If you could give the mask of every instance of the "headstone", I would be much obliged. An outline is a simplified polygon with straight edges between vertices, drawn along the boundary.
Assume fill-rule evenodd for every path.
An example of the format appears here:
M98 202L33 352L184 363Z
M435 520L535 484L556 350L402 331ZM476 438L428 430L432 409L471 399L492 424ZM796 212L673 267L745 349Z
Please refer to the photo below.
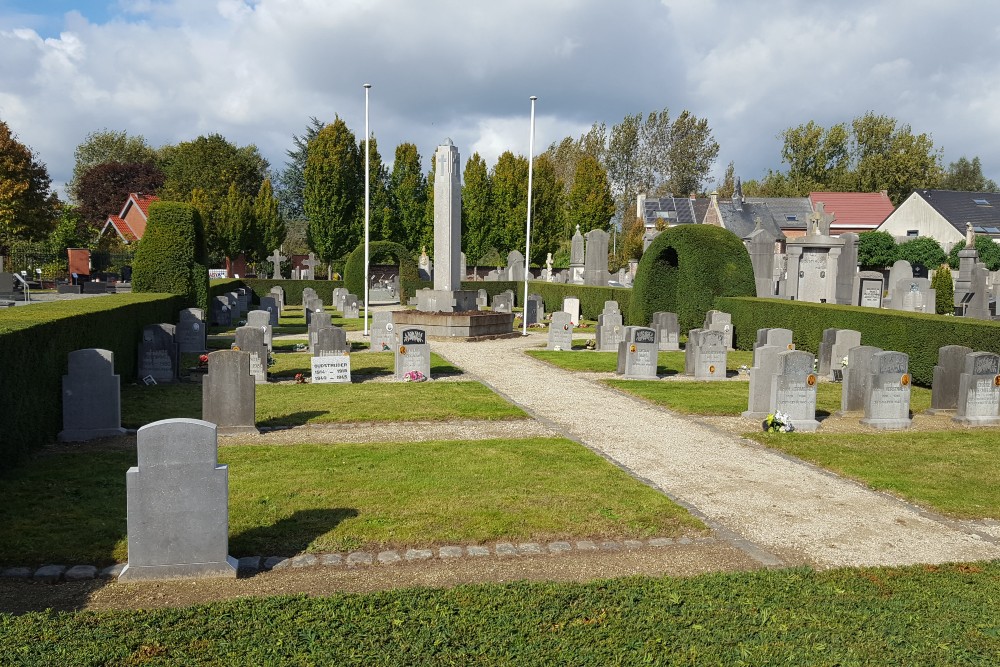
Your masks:
M791 330L782 328L763 328L757 330L757 338L754 346L754 350L763 345L777 346L787 350L794 350L793 333Z
M478 308L482 309L488 307L488 293L486 289L478 289L477 294L476 302Z
M861 346L861 333L855 330L843 329L839 329L835 334L833 343L831 347L830 370L829 379L834 379L834 371L842 370L843 361L848 355L850 348Z
M1000 355L988 352L974 352L966 355L964 369L959 382L957 409L953 420L959 423L972 426L992 426L1000 424Z
M204 420L217 424L219 435L234 435L259 432L255 426L255 380L250 371L250 353L240 350L219 350L209 354L207 373L203 381L202 400L202 415Z
M430 347L424 328L410 325L402 325L397 327L397 336L395 348L395 379L402 382L406 373L416 371L423 375L426 379L430 380Z
M708 330L721 331L724 335L724 341L728 350L733 350L733 330L731 314L716 310L709 310L706 314L703 328Z
M570 313L562 311L556 311L552 315L549 325L547 347L548 350L555 350L568 351L572 349L573 324Z
M972 278L968 294L972 295L969 299L964 316L973 319L987 320L991 318L989 307L989 294L988 285L989 271L984 263L977 262L972 270Z
M278 249L275 249L272 255L267 258L272 264L272 279L282 279L281 270L281 262L287 260L287 257L282 255Z
M285 309L286 302L285 301L285 294L283 289L279 286L274 286L269 290L269 295L273 297L279 308L279 313Z
M492 311L499 312L509 313L513 312L514 300L514 294L510 289L493 296L493 300Z
M225 295L229 302L233 324L235 324L239 321L241 313L239 306L239 300L237 291L232 291L225 294Z
M279 307L274 297L262 297L260 301L260 309L269 313L269 322L272 327L278 326L279 318Z
M348 289L343 287L333 288L332 295L332 299L331 304L334 309L342 313L344 300L349 293Z
M344 298L344 302L342 311L344 319L358 319L360 316L360 309L357 295L349 294Z
M599 315L597 326L595 330L596 349L599 351L618 351L619 345L624 339L625 333L622 316L617 310L608 311L606 306L606 312Z
M264 338L264 333L259 327L243 326L236 329L235 344L240 350L250 353L250 373L254 376L255 384L267 384L267 348Z
M211 323L216 326L231 327L234 321L232 310L227 296L216 296L211 303Z
M625 336L618 349L618 374L622 374L627 379L657 379L658 351L657 331L653 328L630 326L625 328Z
M897 260L892 266L889 271L888 282L888 289L887 298L892 302L896 294L895 290L900 280L912 280L913 276L913 270L911 264L905 260Z
M756 297L773 297L775 292L773 277L774 273L775 251L776 238L773 234L761 227L761 222L759 217L756 221L756 228L746 239L745 243L749 252L755 280L756 292Z
M300 275L300 280L315 280L315 269L319 262L314 253L310 252L307 259L300 262L303 266Z
M515 282L519 282L523 281L525 277L524 268L525 264L523 254L516 250L508 253L506 269L507 276L507 280Z
M584 264L584 285L607 286L609 281L608 264L608 253L609 233L599 229L593 229L586 233L586 246Z
M311 380L313 384L332 383L351 383L350 344L347 340L345 331L336 326L318 330L311 361Z
M842 233L838 237L845 242L838 259L836 290L836 303L843 305L852 305L853 299L854 280L858 272L858 235L851 233Z
M697 380L721 380L726 378L727 349L723 332L716 330L703 330L693 329L689 334L688 342L691 347L691 367L693 376ZM691 346L692 336L695 341Z
M176 336L180 353L199 354L207 350L206 333L206 327L204 321L204 310L197 308L187 308L180 311L176 328Z
M925 312L934 313L936 304L936 290L930 288L930 280L926 278L904 278L894 286L891 308L897 310L912 312Z
M813 370L813 355L804 351L787 350L778 353L778 372L772 377L771 402L775 410L787 414L794 429L806 432L815 431L819 425L816 416L817 377Z
M586 257L585 250L585 240L580 231L579 225L577 225L575 233L571 241L571 249L570 264L568 282L574 284L584 284L585 259Z
M858 346L848 350L848 365L843 368L843 375L841 405L840 414L864 410L865 400L872 377L869 370L873 355L883 351L875 346Z
M252 310L247 313L247 326L252 326L262 331L266 348L269 352L273 351L273 329L270 323L270 313L263 310Z
M524 312L525 321L529 325L544 322L544 303L541 296L536 294L530 294L525 305Z
M892 351L884 351L873 354L869 365L870 383L866 390L863 424L872 426L879 429L907 429L912 423L909 415L910 403L910 376L908 372L908 354Z
M391 351L395 343L395 336L392 311L374 311L372 315L372 323L370 337L370 350L374 352L383 351Z
M228 554L228 467L217 463L217 431L214 424L196 419L167 419L142 426L137 433L137 465L126 472L128 562L117 579L124 581L179 578L216 577L236 578L238 562Z
M63 429L58 435L58 439L63 442L85 441L98 438L122 435L126 432L121 426L120 387L120 377L114 373L114 357L111 351L91 348L73 351L68 354L68 373L62 377L62 397Z
M856 306L881 308L884 288L884 279L882 274L878 272L868 271L864 271L856 274L854 278L854 286L852 294L853 299L852 304Z
M562 311L567 313L570 315L572 324L575 326L580 324L580 300L576 297L565 297L563 300L563 304Z
M837 328L825 328L823 332L817 355L817 367L819 375L823 377L831 377L832 348L836 338Z
M748 406L747 411L742 414L745 418L763 419L774 410L772 402L772 380L777 374L779 370L779 354L788 350L784 347L764 344L755 348L753 365L749 372L749 383Z
M931 407L927 412L932 415L941 412L952 412L956 410L958 403L960 378L965 368L966 356L974 351L969 347L957 345L939 347L938 361L933 370Z
M144 327L138 349L138 358L137 375L140 381L150 376L158 384L176 382L179 378L179 352L176 340L176 326L169 324L152 324Z
M316 341L313 347L313 356L324 356L334 354L342 354L349 353L351 348L350 344L347 339L347 335L345 330L339 327L327 326L316 331Z
M12 273L0 271L0 299L7 300L14 300L16 295L15 290L15 280Z
M485 277L485 281L500 281L500 272L495 269L489 271Z
M317 339L317 333L322 329L332 327L331 314L325 311L314 313L307 328L307 333L309 341L309 348L311 352L314 348L315 342Z
M679 325L676 313L664 312L653 312L652 318L651 327L657 330L659 350L664 351L676 351L680 349L679 342Z
M249 290L243 287L239 287L236 292L239 311L241 315L249 311L248 302Z

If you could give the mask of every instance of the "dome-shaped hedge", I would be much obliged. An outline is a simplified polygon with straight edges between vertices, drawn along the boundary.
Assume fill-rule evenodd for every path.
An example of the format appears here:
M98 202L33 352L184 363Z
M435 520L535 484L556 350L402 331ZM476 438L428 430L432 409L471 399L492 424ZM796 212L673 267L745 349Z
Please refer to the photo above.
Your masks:
M756 296L755 283L750 257L742 241L730 231L713 225L687 224L669 228L656 237L644 253L639 263L631 297L628 322L648 326L655 311L677 312L679 325L682 332L702 326L706 312L712 309L715 299L720 296Z
M388 260L399 265L400 287L400 303L405 305L410 297L415 295L415 285L420 280L416 261L411 253L403 246L397 243L389 241L375 241L369 243L369 264L384 263ZM344 270L344 284L350 293L362 298L364 293L364 246L362 242L348 257Z

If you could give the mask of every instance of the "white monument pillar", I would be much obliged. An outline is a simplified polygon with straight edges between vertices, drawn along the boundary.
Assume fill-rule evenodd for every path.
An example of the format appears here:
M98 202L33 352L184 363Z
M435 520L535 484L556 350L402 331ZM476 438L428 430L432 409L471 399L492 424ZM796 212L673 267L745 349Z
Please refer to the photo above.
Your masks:
M446 139L444 143L437 148L435 156L434 191L434 290L455 291L461 289L460 277L461 227L461 193L459 152L450 139Z

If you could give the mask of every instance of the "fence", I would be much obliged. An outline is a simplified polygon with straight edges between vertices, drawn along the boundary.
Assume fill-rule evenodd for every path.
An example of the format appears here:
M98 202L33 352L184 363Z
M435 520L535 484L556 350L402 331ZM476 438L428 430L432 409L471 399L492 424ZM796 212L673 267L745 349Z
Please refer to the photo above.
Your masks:
M48 245L41 243L16 243L11 246L0 270L15 272L24 272L33 279L51 281L68 278L68 257L65 250L61 252L53 252ZM110 274L119 275L123 266L132 265L134 250L91 250L91 274Z

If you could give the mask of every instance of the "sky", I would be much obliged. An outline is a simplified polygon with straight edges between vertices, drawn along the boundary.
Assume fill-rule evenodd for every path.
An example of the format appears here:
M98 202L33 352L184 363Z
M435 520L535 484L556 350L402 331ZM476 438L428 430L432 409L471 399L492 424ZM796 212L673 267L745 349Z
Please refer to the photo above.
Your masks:
M531 95L536 96L535 153L567 136L577 137L598 121L613 126L626 115L668 109L674 118L684 109L708 121L720 151L708 190L731 162L742 179L761 178L768 169L782 169L780 132L812 120L825 127L875 111L930 134L946 165L958 158L980 156L986 175L1000 182L1000 6L995 0L756 0L126 0L0 0L0 118L47 166L55 187L61 189L72 173L75 149L88 133L106 129L141 135L155 148L218 132L237 145L255 144L276 170L283 167L294 136L303 134L313 116L328 122L339 114L360 139L365 127L364 83L370 83L369 126L387 163L400 142L414 142L428 167L435 147L450 137L465 159L477 150L491 167L504 150L528 155Z

